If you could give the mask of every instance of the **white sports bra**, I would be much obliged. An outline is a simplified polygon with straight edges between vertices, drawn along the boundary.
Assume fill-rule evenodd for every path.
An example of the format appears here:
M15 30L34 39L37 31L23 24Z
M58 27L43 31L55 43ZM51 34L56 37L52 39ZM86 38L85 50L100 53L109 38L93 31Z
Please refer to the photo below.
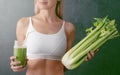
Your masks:
M57 33L53 34L44 34L36 31L32 24L32 20L30 16L29 21L29 25L26 35L25 43L27 47L27 58L30 59L44 59L57 60L61 60L62 56L65 54L67 46L66 37L65 33L64 28L65 21L63 21L63 24L61 28Z

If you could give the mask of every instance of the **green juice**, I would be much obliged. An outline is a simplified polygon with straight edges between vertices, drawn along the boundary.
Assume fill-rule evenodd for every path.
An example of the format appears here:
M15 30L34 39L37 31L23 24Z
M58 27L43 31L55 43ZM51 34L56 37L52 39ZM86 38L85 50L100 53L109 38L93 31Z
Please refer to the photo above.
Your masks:
M17 41L15 41L14 50L14 56L16 56L15 62L16 61L20 61L22 63L16 66L21 66L22 64L23 67L26 66L26 62L27 64L26 59L27 59L26 56L27 48L23 45L18 46Z
M20 61L22 63L19 65L25 66L26 64L26 50L28 49L24 48L14 48L14 55L16 56L16 60L14 61Z

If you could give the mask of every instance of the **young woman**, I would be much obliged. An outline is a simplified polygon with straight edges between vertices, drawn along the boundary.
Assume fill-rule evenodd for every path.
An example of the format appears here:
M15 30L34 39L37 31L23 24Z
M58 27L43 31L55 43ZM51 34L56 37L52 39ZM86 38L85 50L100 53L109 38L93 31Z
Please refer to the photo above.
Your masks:
M61 59L62 57L65 53L67 51L72 47L72 43L74 39L75 35L75 28L73 24L69 22L65 22L62 18L62 0L56 1L58 0L35 0L35 11L36 15L31 17L26 17L19 20L17 26L16 32L17 38L19 44L24 41L26 41L27 49L27 70L26 75L64 75L64 67L62 63L61 64ZM24 70L25 67L19 66L14 66L20 64L19 60L18 62L16 62L14 61L16 57L12 56L10 58L11 61L10 66L11 64L11 68L14 72L18 72ZM88 58L86 58L86 61L90 59L94 54L94 52L90 52L89 54L88 52Z

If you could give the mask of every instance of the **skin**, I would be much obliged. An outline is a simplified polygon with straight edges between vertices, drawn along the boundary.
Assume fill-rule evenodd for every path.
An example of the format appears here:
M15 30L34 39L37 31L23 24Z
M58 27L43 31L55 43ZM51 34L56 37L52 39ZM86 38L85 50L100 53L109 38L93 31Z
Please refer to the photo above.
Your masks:
M46 0L48 2L45 4L39 2L45 1L44 0L40 0L35 4L38 4L40 11L40 13L34 16L32 16L32 20L33 26L36 30L38 32L45 34L54 34L58 32L62 26L62 24L63 20L58 18L55 13L55 10L56 0ZM27 67L18 66L14 66L20 64L19 60L18 62L14 61L16 58L15 56L11 56L10 58L11 62L10 61L11 69L15 72L19 72L25 69L26 67L27 69L26 75L64 75L64 67L62 63L60 62L62 61L56 60L40 59L35 59L33 60L29 59L25 60L27 61ZM26 32L28 28L29 24L29 18L27 17L23 17L25 18L20 19L17 24L16 32L16 36L19 44L25 40ZM65 31L67 39L67 47L66 51L68 51L72 46L73 40L74 42L75 34L75 28L73 24L69 22L66 22L65 25ZM94 56L95 52L91 52L93 51L89 52L86 59L84 60L87 61L89 60Z

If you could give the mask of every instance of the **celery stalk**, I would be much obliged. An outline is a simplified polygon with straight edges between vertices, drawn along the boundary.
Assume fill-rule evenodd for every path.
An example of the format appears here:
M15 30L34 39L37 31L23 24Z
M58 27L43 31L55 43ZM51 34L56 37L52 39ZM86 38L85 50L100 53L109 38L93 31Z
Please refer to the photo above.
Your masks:
M86 37L84 39L79 42L73 47L64 55L62 59L62 63L64 64L66 68L70 69L70 70L75 68L77 67L84 62L85 59L88 52L92 50L95 50L101 46L110 39L112 39L119 36L119 34L115 26L116 24L115 25L115 20L111 20L111 21L106 17L102 19L100 18L96 18L97 22L94 23L94 25L96 28L94 30L90 29L90 31Z

